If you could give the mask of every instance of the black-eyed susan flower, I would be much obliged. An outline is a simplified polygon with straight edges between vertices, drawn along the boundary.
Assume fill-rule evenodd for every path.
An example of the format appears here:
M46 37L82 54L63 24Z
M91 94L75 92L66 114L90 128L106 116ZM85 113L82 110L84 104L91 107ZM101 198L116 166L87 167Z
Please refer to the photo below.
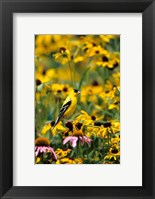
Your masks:
M104 128L106 129L105 134L105 138L107 138L109 133L112 134L114 134L120 132L120 123L117 121L109 121L104 123Z
M49 77L42 74L38 72L37 74L36 72L36 84L37 86L41 84L47 82L51 81L50 80L50 78ZM40 84L39 83L40 81Z
M118 110L120 109L119 105L119 101L116 100L116 101L108 106L108 109L111 110L115 109Z
M51 84L51 88L52 94L55 95L53 96L62 100L64 100L72 89L73 88L68 85L70 84L62 84L55 83Z
M104 51L104 54L98 58L97 57L96 64L97 66L108 67L106 68L113 69L119 66L120 63L119 54L115 53L111 54L107 51Z
M58 148L55 152L56 152L58 159L60 159L66 157L71 151L71 149L66 149L66 150Z
M92 43L92 47L88 48L88 50L86 52L87 56L90 57L97 55L102 55L103 54L105 50L99 45L97 47L95 44L95 47Z
M111 143L112 148L113 147L117 147L119 144L120 142L120 138L117 134L116 137L110 139L112 140L110 141Z
M108 160L106 159L113 160L114 161L119 160L120 155L120 151L119 146L117 146L110 148L110 149L108 153L104 158L104 160Z
M61 120L58 125L54 128L53 129L55 122L53 121L51 122L47 122L43 127L41 133L42 134L44 135L45 134L50 130L53 135L55 135L59 132L64 132L66 129L62 124Z
M68 63L71 59L71 54L69 50L70 49L66 49L68 48L62 46L61 48L60 46L59 52L58 52L53 55L55 59L56 60L60 61L63 65L64 64Z
M113 134L116 133L120 132L120 122L118 121L112 120L111 123L111 131Z
M81 122L82 122L83 126L86 125L94 125L94 123L102 119L103 119L104 116L102 115L99 117L95 112L90 115L85 111L83 110L81 110L80 115L75 119L76 123Z

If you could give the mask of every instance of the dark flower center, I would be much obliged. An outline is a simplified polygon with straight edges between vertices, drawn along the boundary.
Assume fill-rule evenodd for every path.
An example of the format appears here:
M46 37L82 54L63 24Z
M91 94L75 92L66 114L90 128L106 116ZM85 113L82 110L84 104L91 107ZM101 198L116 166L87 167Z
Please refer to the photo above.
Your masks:
M97 126L101 126L103 124L99 122L95 122L94 125Z
M89 48L85 48L84 51L86 52L88 49Z
M67 151L68 149L69 148L64 148L63 151Z
M118 66L118 62L114 62L116 63L112 66L117 67Z
M94 120L97 118L95 116L91 116L91 119Z
M70 131L73 131L73 124L70 122L68 122L64 125L68 128L69 128Z
M105 123L104 126L105 128L110 127L111 127L111 123L109 122Z
M53 121L50 123L51 125L52 128L55 124L55 121Z
M94 42L92 44L94 47L97 46Z
M36 85L38 86L43 83L38 79L36 79Z
M44 75L46 74L46 70L44 69L42 72L43 76Z
M96 50L95 53L98 54L99 54L99 50Z
M64 53L66 50L66 48L65 47L61 47L60 49L60 53Z
M117 101L113 104L117 105L119 102Z
M57 93L61 93L61 90L57 90Z
M118 149L113 149L112 148L111 153L116 154L118 153Z
M103 56L102 59L102 61L107 62L110 60L105 56Z
M63 134L67 137L68 135L69 137L69 132L68 131Z
M45 44L43 44L44 48L47 49L49 47Z
M92 84L94 86L98 86L99 85L97 81L95 79Z
M38 138L35 140L35 145L38 146L49 146L50 145L50 141L46 138L42 137Z
M65 86L63 89L64 92L67 92L68 90L67 86L66 88Z
M82 123L77 123L75 126L80 130L82 126Z

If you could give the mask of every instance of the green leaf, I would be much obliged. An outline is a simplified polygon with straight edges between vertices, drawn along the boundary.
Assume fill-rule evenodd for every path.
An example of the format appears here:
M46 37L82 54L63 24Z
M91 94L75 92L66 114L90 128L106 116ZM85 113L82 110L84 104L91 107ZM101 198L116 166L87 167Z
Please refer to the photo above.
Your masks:
M103 100L100 96L96 95L96 96L98 100L98 105L100 105L100 107L103 103Z

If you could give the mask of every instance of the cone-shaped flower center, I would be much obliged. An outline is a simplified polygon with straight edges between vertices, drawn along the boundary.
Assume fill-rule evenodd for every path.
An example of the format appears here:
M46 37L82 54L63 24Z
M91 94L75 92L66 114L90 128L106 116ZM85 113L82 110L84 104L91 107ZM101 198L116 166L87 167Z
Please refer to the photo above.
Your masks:
M35 145L38 146L49 146L50 145L50 141L46 138L42 137L38 138L35 140Z

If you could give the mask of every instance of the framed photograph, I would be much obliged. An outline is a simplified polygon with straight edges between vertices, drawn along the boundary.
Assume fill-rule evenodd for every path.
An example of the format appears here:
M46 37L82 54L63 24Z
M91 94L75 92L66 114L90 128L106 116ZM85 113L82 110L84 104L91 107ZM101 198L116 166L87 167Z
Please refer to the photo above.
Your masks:
M35 79L36 83L35 90L35 161L36 164L120 164L120 35L70 35L40 34L35 36Z
M117 1L82 1L77 0L73 2L62 0L57 1L49 0L35 0L31 1L25 0L0 1L1 10L0 25L1 25L0 38L1 47L0 56L1 64L0 71L1 78L0 100L1 110L0 153L1 157L0 194L1 198L86 198L90 197L95 198L154 198L155 165L154 150L154 127L153 123L154 113L154 52L155 40L154 36L155 4L153 0Z

